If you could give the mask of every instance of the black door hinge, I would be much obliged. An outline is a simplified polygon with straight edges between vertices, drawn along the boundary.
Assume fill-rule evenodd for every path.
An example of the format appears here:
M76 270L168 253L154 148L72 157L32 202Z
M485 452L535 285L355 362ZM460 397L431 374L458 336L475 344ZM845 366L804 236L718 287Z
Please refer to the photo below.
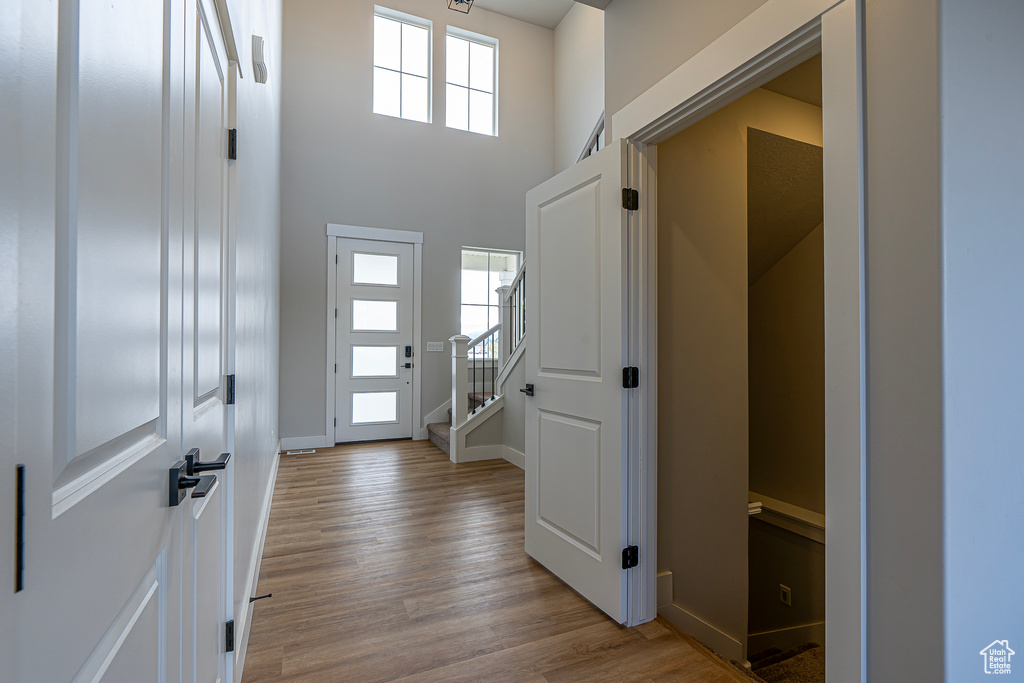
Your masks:
M335 416L334 421L334 427L338 426L337 425L337 419Z
M626 570L638 566L639 562L639 547L634 545L632 546L628 546L622 550L622 569Z
M237 160L237 129L228 129L228 160Z
M15 593L22 591L24 587L24 549L25 543L24 530L25 508L25 465L16 465L16 519L15 578Z
M623 388L631 389L639 387L639 368L634 366L623 367L622 384Z
M627 210L634 211L639 209L639 194L637 190L630 188L622 188L622 200L623 208Z
M235 374L226 375L226 396L225 405L235 405Z
M225 629L225 634L226 652L233 652L235 648L234 625L234 620L230 620L226 622Z

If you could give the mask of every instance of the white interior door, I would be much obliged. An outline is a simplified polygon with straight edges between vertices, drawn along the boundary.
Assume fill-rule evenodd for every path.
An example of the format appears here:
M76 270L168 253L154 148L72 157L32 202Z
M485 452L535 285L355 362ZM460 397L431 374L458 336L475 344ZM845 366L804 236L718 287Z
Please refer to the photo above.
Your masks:
M0 678L22 681L179 681L180 509L168 507L169 466L181 457L181 158L170 150L181 149L183 98L180 70L184 43L182 2L79 1L20 3L23 64L37 79L22 101L20 176L22 185L18 265L17 458L25 467L24 588L15 595L14 661L4 660ZM6 506L13 490L1 495Z
M227 540L232 504L228 482L234 467L228 453L233 416L228 407L230 307L234 255L228 217L228 62L217 12L212 0L188 0L186 11L185 163L186 167L183 287L183 348L182 449L199 449L198 459L207 463L228 460L222 469L205 470L194 475L218 478L203 498L191 497L181 506L186 509L182 535L185 596L190 599L181 612L192 641L184 643L186 675L190 666L196 682L209 683L225 680L230 673L223 626L230 617L228 596L232 556Z
M414 320L414 249L413 244L339 237L337 268L336 367L336 411L335 442L345 442L412 437L413 421L412 400Z
M622 190L626 176L625 142L618 141L527 193L527 291L531 293L527 313L526 380L536 393L526 399L526 549L528 553L618 622L626 621L627 570L623 570L622 554L627 541L626 514L626 390L622 388L622 369L626 365L627 213L622 206Z

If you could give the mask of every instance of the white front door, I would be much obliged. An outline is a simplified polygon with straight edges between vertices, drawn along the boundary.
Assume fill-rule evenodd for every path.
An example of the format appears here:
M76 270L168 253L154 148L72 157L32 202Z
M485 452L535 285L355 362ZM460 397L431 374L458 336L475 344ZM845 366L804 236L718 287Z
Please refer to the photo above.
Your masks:
M414 317L414 249L413 244L339 237L337 267L336 354L336 410L335 443L413 437L412 400Z
M184 44L183 2L79 1L20 3L23 67L30 70L34 82L26 85L18 129L21 157L4 156L3 163L17 162L21 198L17 248L18 292L3 292L4 300L16 293L18 377L2 408L17 415L16 456L25 475L23 590L14 595L14 614L0 614L0 621L15 620L13 661L3 661L1 679L20 681L179 681L182 507L169 507L169 467L181 457L182 194L183 92L181 78ZM4 471L2 503L10 502L14 484Z
M626 171L625 142L619 141L609 146L527 193L527 323L530 337L526 352L526 383L533 385L534 395L526 398L526 549L528 553L618 622L626 621L627 571L623 569L623 550L627 543L626 512L626 400L622 370L626 364L627 214L621 203Z
M231 302L234 252L228 213L228 60L214 0L187 0L186 9L185 120L185 150L183 302L182 448L187 452L197 448L197 460L208 464L227 461L223 468L198 471L193 476L215 476L217 480L203 498L193 496L181 504L184 510L183 541L184 595L189 599L182 609L184 631L192 637L182 645L185 673L201 683L223 681L230 673L225 644L225 623L230 617L229 591L233 554L228 546L228 531L233 505L230 482L234 467L229 451L233 426L227 376L231 373L230 332L232 324Z

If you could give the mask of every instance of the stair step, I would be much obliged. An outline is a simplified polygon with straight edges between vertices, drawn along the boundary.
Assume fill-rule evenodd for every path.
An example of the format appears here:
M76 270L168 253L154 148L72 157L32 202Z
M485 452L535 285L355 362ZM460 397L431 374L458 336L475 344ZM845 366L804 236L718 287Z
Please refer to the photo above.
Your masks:
M450 423L432 423L427 425L428 431L428 436L430 441L441 450L447 454L450 454Z

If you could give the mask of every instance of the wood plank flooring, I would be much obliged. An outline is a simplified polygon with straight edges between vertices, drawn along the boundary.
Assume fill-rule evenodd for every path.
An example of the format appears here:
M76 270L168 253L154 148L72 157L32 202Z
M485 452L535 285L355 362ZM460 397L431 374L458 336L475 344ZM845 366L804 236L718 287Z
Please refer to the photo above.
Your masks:
M273 593L273 597L255 603L242 681L477 683L639 682L696 681L718 683L744 679L658 621L632 629L617 625L525 554L523 548L524 478L521 470L501 460L457 465L428 441L404 441L353 445L321 450L312 455L281 456L257 594Z

